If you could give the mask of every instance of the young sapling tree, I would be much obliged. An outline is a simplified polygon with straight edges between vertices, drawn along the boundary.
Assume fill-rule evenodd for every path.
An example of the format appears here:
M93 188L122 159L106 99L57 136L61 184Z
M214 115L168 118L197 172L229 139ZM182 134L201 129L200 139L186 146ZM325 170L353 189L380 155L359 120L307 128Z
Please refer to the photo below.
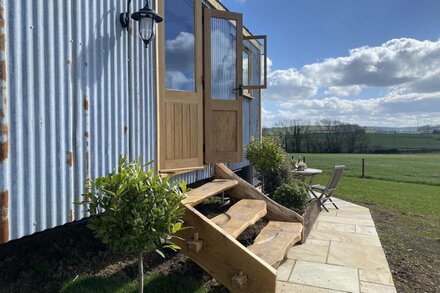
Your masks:
M99 177L94 180L88 179L86 187L87 192L84 196L84 200L80 204L86 205L88 211L93 217L88 227L93 230L95 235L112 248L138 254L139 284L139 292L143 292L143 252L155 251L164 257L160 249L166 247L175 250L180 248L172 242L173 234L182 229L184 209L181 201L185 197L186 185L184 181L170 181L169 177L163 178L155 174L152 167L147 172L143 170L152 163L142 164L139 160L135 162L129 162L123 155L119 161L118 167L112 172L105 176Z

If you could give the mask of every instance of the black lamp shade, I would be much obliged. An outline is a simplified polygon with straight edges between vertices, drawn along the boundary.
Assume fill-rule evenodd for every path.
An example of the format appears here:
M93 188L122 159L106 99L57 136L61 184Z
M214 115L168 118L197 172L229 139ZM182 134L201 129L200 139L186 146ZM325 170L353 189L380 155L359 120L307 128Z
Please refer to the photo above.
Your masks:
M146 47L154 37L155 33L155 23L163 22L163 18L150 8L147 1L146 6L131 15L131 18L139 22L139 36L143 41Z

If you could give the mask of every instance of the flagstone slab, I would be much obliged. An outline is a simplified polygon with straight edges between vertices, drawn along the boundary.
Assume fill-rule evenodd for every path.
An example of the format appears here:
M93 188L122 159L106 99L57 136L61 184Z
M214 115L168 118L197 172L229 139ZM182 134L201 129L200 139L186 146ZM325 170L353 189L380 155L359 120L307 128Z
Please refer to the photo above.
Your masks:
M328 289L352 292L359 292L358 270L354 268L345 267L327 264L322 264L303 261L297 261L289 280L291 282L304 285L313 286Z
M366 226L356 225L356 233L370 235L378 235L376 229L373 227Z
M287 257L291 259L307 261L315 262L324 263L326 262L329 248L329 241L314 242L316 243L306 241L306 243L292 247L288 252Z
M369 213L367 214L352 212L347 212L349 213L343 212L338 212L337 216L338 218L342 217L347 218L361 219L373 221L373 220L370 214Z
M277 284L277 288L276 292L279 293L292 293L296 292L307 293L336 293L343 292L345 291L340 291L322 288L310 286L291 283L285 282L278 282Z
M361 268L370 270L374 270L389 271L388 264L382 247L373 245L364 245L348 243L335 242L331 242L330 245L329 253L327 262L331 264L340 265L351 267Z
M317 229L312 231L309 235L309 239L324 240L329 240L337 242L351 243L358 244L364 244L373 245L381 247L381 243L377 235L369 235L354 233L350 233L332 230L319 230Z
M295 260L287 258L277 269L277 280L282 281L288 281L289 278L293 268L295 264Z
M348 223L357 225L368 226L373 226L374 228L374 223L372 219L352 218L348 219L347 217L339 217L337 216L333 217L327 216L329 217L321 217L321 215L320 215L317 220L319 222L343 223L342 224Z
M397 293L397 291L394 286L384 285L366 282L361 281L360 283L361 293Z
M320 240L312 239L308 238L305 243L313 245L321 245L329 247L329 245L330 241L328 240Z
M343 232L348 232L355 233L356 231L356 225L352 224L332 223L320 221L318 221L315 226L315 230L329 230Z
M359 276L361 281L362 281L379 284L394 286L394 284L391 273L387 271L378 271L362 269L359 269Z

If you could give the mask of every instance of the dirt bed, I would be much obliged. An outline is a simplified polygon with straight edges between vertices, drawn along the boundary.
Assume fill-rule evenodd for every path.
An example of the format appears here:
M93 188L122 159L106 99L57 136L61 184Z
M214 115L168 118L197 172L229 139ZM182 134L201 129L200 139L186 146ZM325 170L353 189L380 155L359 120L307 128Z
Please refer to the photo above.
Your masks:
M38 233L0 246L0 292L58 292L63 283L80 275L111 277L129 280L134 280L137 276L137 265L135 255L114 252L96 238L84 223L71 224ZM225 288L207 274L193 262L181 253L166 251L166 258L164 259L156 253L145 254L144 258L145 274L156 273L184 275L190 277L202 283L211 292L228 292ZM218 200L209 204L201 205L197 208L210 218L227 210L230 205ZM259 232L267 223L261 220L256 225L249 228L237 239L246 246L251 245L254 239Z
M374 221L391 270L396 287L397 292L440 292L440 239L431 235L440 235L440 231L435 231L435 228L426 226L426 221L413 216L406 215L396 211L390 210L381 210L377 205L358 203L370 208L371 213Z

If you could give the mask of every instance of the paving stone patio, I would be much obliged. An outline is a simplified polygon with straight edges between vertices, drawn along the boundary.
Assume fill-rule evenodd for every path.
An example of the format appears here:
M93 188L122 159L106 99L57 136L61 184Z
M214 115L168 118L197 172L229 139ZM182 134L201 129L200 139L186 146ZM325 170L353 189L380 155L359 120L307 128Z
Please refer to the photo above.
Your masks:
M331 204L326 204L330 212L322 210L305 244L293 246L287 254L287 258L278 269L277 277L278 281L277 292L358 292L365 293L378 292L383 293L396 292L390 270L373 221L369 209L338 199L334 199L340 210L336 210Z

